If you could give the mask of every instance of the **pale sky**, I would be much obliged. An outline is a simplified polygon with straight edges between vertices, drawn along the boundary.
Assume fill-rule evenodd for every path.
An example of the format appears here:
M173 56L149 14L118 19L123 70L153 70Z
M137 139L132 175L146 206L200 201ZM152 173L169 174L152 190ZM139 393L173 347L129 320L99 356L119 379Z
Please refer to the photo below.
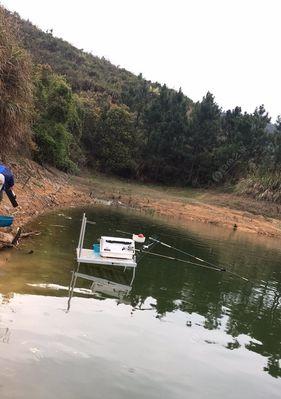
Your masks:
M196 102L209 90L214 94L217 102L225 109L240 105L244 111L252 112L257 105L264 104L274 121L277 115L281 113L281 40L281 0L95 0L50 0L46 1L32 0L0 0L2 4L12 11L17 11L23 18L28 19L43 30L52 29L55 36L63 38L78 47L108 59L113 63L137 74L142 73L146 79L166 84L170 87L177 89L181 87L184 93Z

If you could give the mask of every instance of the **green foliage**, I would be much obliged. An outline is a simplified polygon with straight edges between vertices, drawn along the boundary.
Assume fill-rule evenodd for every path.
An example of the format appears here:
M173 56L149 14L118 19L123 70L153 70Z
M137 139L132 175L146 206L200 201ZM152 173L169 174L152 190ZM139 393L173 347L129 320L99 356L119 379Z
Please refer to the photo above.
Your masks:
M74 172L76 169L76 167L69 157L69 149L71 141L71 136L63 124L44 121L36 124L34 128L36 135L36 142L38 146L39 150L37 156L39 161L51 164L62 170Z
M165 183L180 182L182 170L188 143L188 121L187 114L189 101L181 91L177 92L169 89L164 85L151 99L144 111L143 119L145 132L144 137L143 157L144 161L139 171L140 176Z
M280 170L281 162L281 116L278 116L276 123L276 129L271 141L272 145L272 151L271 149L272 157L272 161L273 169L276 170Z
M220 138L222 134L221 129L221 110L215 102L214 97L211 93L208 92L201 102L195 104L190 115L190 121L189 125L190 139L189 141L191 149L189 159L189 173L188 182L193 185L209 184L212 178L213 167L215 166L215 152L218 147Z
M94 153L96 137L96 133L99 128L100 124L100 119L101 111L102 107L106 107L108 102L106 96L100 95L96 93L86 92L82 92L79 96L81 107L82 133L82 139L83 151L87 160L88 165L91 166L95 165Z
M104 107L101 111L97 120L95 121L96 125L96 130L92 136L92 147L93 151L92 155L95 160L96 166L101 170L105 172L116 174L123 177L132 177L135 175L136 163L136 155L138 147L137 139L134 128L135 124L134 115L128 111L127 107L123 106L111 105L108 107Z
M81 123L79 115L77 100L73 95L70 87L62 77L53 73L49 67L39 66L35 73L35 97L36 119L33 128L37 149L36 158L43 163L49 163L65 171L75 171L77 167L72 158L71 153L71 146L77 149L81 136Z

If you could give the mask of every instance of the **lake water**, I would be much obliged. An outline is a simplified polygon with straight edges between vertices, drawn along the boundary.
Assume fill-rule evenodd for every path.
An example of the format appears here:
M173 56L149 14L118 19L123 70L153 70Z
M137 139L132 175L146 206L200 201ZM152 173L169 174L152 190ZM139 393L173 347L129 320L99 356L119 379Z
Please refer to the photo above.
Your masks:
M38 218L29 227L42 230L42 235L26 241L20 250L0 252L0 399L47 399L51 398L84 399L167 398L171 399L196 398L281 398L281 370L280 366L281 342L281 252L278 242L268 241L211 226L190 224L185 228L172 226L155 219L110 209L87 209L87 217L97 223L88 227L87 245L91 245L101 235L119 235L116 229L132 232L142 232L146 235L156 235L163 241L249 278L249 283L230 275L146 255L137 267L135 278L131 285L132 271L122 271L103 266L81 266L81 271L93 280L78 279L68 313L68 287L74 265L74 252L78 239L82 210L67 210ZM158 245L152 251L169 256L180 255Z

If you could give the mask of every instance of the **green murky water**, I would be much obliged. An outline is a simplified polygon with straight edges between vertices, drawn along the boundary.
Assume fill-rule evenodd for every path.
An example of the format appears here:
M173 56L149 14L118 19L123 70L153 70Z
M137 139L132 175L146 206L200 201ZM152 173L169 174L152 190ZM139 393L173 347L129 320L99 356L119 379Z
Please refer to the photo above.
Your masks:
M95 398L232 398L281 398L281 370L280 366L281 344L281 250L272 241L260 242L255 238L203 225L190 225L185 229L172 227L155 220L108 209L91 209L86 212L90 220L95 220L98 224L89 227L88 244L92 244L101 234L116 235L115 229L158 235L162 240L220 265L227 265L232 270L249 278L250 284L228 275L147 256L138 266L135 278L131 286L132 272L93 266L80 269L93 280L78 279L71 303L70 312L66 312L70 277L74 264L74 249L77 243L82 210L72 210L41 217L32 226L40 229L43 234L26 242L20 251L1 253L0 266L0 399ZM177 255L164 248L158 247L153 251L169 255Z

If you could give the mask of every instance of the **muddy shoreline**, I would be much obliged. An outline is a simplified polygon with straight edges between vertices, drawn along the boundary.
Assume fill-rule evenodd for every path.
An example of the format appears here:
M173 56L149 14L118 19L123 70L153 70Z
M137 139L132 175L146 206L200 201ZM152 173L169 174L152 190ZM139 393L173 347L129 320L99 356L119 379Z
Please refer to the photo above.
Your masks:
M126 182L102 176L93 177L89 175L83 177L68 175L53 168L44 168L32 161L25 159L15 161L11 160L9 164L15 173L16 181L15 189L20 207L13 209L6 196L0 206L0 214L12 214L15 218L12 233L19 227L23 227L31 220L39 215L55 209L96 205L121 206L179 222L183 226L191 221L205 223L211 225L225 227L232 230L261 235L261 236L281 238L281 220L269 217L265 215L252 213L253 201L243 199L243 209L231 209L232 198L228 197L226 205L223 195L205 192L203 196L195 198L191 195L180 195L175 189L169 192L166 188L146 186L139 184ZM237 202L237 196L232 200Z

